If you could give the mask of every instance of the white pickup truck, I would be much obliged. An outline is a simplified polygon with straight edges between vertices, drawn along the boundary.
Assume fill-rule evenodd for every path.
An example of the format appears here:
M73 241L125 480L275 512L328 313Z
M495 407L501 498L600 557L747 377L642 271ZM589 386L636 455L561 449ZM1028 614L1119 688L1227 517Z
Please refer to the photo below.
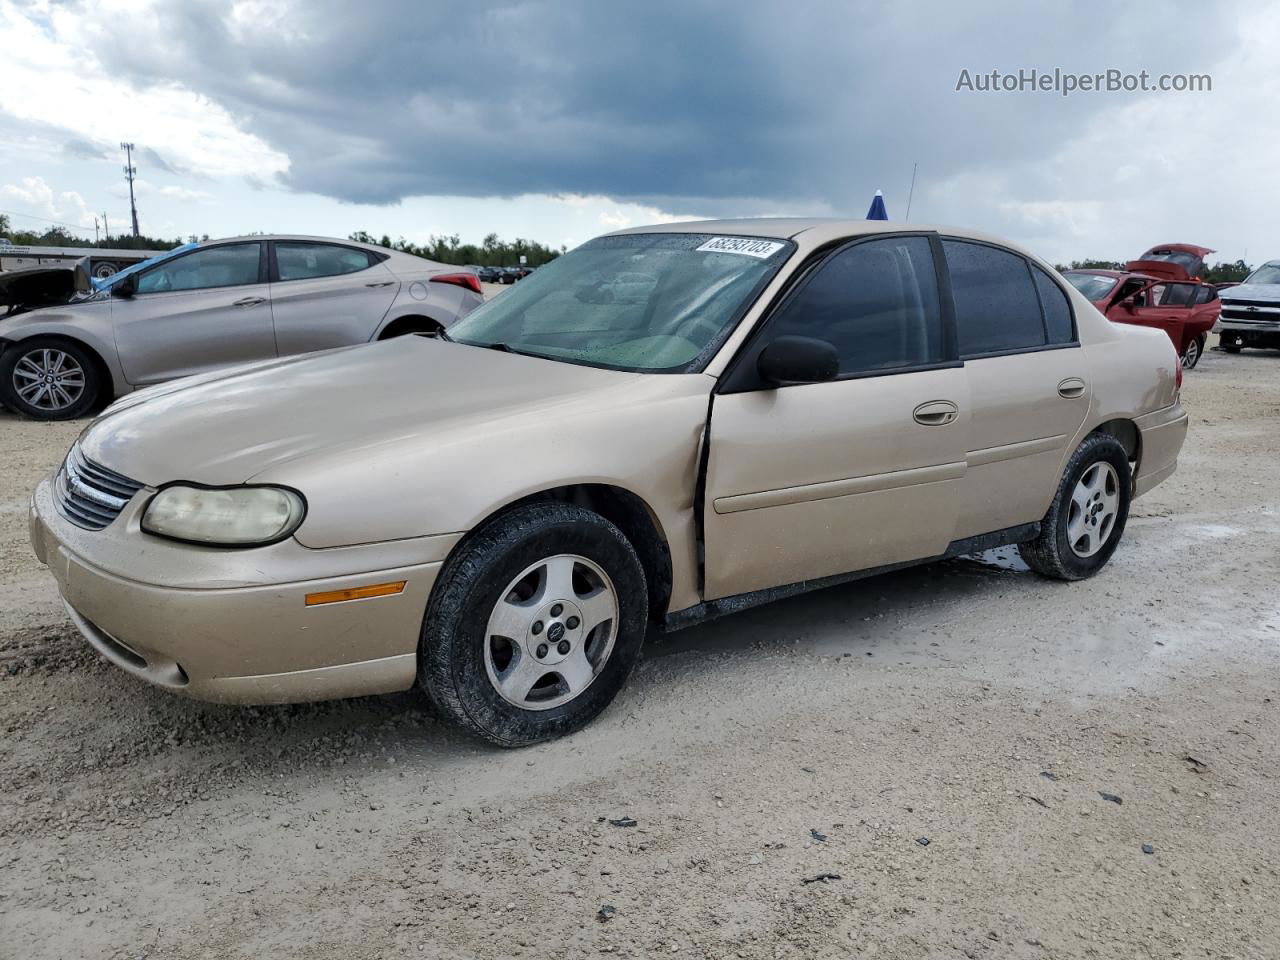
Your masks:
M1237 353L1244 347L1265 348L1280 348L1280 260L1274 260L1263 264L1251 273L1242 284L1220 290L1221 312L1214 331L1220 334L1220 344L1228 353Z

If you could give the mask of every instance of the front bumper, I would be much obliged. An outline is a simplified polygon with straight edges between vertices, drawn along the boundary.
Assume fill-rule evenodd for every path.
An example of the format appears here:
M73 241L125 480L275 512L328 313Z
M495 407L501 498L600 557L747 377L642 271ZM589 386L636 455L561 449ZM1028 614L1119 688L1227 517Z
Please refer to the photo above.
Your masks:
M1280 333L1280 321L1245 321L1220 318L1213 327L1213 331L1219 333L1264 333L1273 334Z
M30 534L35 556L49 567L74 623L96 651L125 671L169 690L203 700L244 703L285 703L407 690L415 680L417 643L429 595L442 561L458 537L453 535L320 550L305 548L293 540L250 550L213 549L175 543L141 533L139 512L153 491L142 490L104 531L88 531L69 522L57 508L50 481L41 482L31 500ZM306 606L306 595L403 580L405 590L392 596Z

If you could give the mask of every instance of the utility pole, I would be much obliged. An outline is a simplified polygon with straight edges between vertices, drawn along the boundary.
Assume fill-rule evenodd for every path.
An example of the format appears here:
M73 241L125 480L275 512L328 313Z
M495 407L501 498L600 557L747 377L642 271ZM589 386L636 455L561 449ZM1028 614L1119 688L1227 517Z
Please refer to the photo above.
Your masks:
M102 217L103 236L104 240L109 242L110 237L107 216L104 210Z
M99 231L99 220L97 216L95 216L95 247L100 242Z
M135 145L130 142L120 142L120 148L125 150L127 159L124 170L129 187L132 221L132 231L135 238L139 237L139 230L135 199L134 198L134 180L136 173L136 169L132 164L132 151Z

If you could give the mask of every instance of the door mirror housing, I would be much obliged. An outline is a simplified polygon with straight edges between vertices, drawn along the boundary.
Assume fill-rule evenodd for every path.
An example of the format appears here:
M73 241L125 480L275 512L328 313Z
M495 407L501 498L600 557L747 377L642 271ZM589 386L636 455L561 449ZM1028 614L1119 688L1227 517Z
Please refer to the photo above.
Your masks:
M127 298L133 297L136 292L136 274L130 274L110 286L110 293L112 297Z
M833 380L839 372L839 355L834 345L825 340L799 336L781 336L766 346L758 356L756 365L759 377L771 386L823 382Z
M1135 310L1137 305L1135 297L1127 297L1122 300L1120 305L1124 309L1131 312Z

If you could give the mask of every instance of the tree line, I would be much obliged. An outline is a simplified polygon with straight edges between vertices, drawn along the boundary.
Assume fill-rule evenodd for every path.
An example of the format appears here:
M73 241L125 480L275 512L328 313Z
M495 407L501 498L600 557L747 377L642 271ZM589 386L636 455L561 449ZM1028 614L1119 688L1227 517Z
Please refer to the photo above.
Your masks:
M0 237L5 237L15 246L37 246L103 249L169 250L189 241L182 238L166 239L144 236L121 235L111 236L95 241L80 237L59 226L50 227L42 232L19 230L11 232L9 218L0 213ZM194 241L200 238L192 236L189 240ZM209 239L207 234L202 239Z
M520 264L520 257L525 255L528 266L539 266L557 257L567 249L563 246L555 249L534 241L517 238L511 241L501 240L496 233L487 234L480 244L462 243L459 235L431 235L425 244L418 245L402 237L393 242L387 234L377 239L366 231L356 231L347 238L353 241L378 245L446 264L485 266L515 266Z

